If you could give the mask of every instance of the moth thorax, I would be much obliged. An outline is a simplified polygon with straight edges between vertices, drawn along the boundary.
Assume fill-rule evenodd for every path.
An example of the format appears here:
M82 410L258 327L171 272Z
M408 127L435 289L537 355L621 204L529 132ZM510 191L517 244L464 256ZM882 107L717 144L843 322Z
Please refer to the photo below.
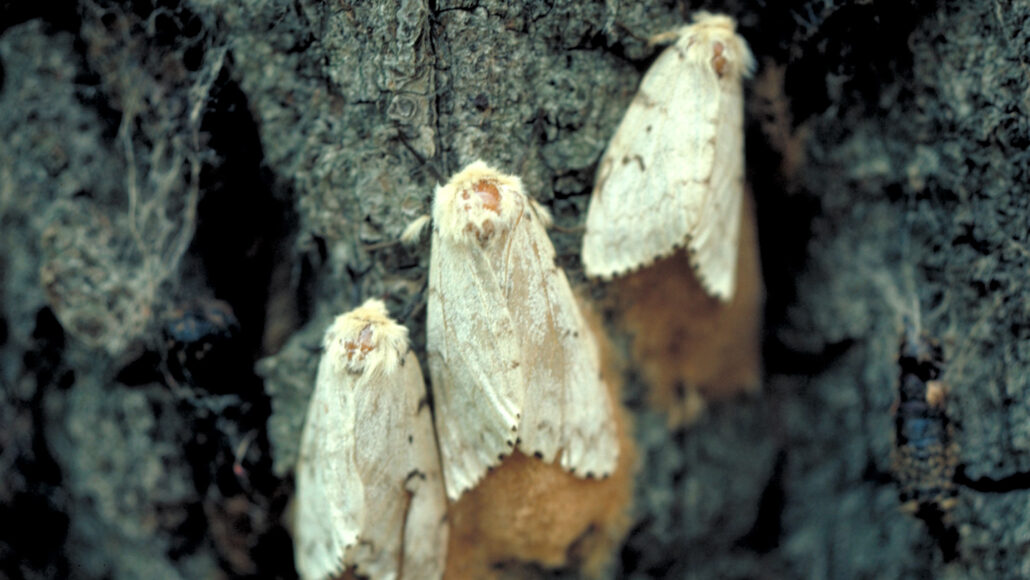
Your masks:
M348 370L355 372L359 372L363 369L366 356L375 348L373 324L366 324L356 336L348 339L344 344Z
M496 184L485 180L480 180L472 186L473 191L478 195L483 208L498 214L500 213L500 208L501 194ZM467 199L469 195L467 191L463 193L463 198Z
M501 209L502 194L497 184L489 180L483 179L477 181L468 188L462 190L459 196L462 209L468 214L468 220L465 227L466 232L475 236L480 243L487 241L494 233L496 229L495 223L493 218L500 215Z
M711 63L714 70L719 77L723 77L727 61L724 55L725 47L723 43L719 41L714 41L712 47L712 55Z

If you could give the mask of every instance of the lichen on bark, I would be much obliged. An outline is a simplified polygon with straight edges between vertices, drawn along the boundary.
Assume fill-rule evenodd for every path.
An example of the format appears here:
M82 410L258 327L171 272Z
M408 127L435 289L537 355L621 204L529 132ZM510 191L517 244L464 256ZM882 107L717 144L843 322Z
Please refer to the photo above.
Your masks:
M0 244L0 421L7 427L0 436L0 517L36 518L58 532L47 536L0 532L0 570L13 576L291 575L290 541L284 517L297 441L323 330L333 316L369 297L381 296L410 329L415 350L424 361L423 299L429 248L394 245L405 225L428 210L434 184L478 157L523 177L529 192L555 213L559 227L550 234L571 281L604 306L608 290L583 278L577 251L596 164L657 49L646 38L682 24L699 5L680 2L323 2L270 0L98 4L68 0L49 11L22 2L0 5ZM626 401L634 412L640 456L634 527L612 573L617 577L995 578L1025 575L1030 461L1030 343L1028 147L1028 7L1020 2L835 0L747 3L733 0L704 7L734 15L762 66L747 92L747 176L755 195L766 289L765 380L761 393L715 404L693 428L671 431L647 402L646 387L628 359ZM957 540L950 556L933 527L901 511L890 467L899 336L904 315L941 343L949 415L959 450L959 504L949 513ZM177 384L165 374L162 327L167 313L198 297L222 298L236 311L247 365L231 385ZM615 342L628 353L628 337L614 334Z

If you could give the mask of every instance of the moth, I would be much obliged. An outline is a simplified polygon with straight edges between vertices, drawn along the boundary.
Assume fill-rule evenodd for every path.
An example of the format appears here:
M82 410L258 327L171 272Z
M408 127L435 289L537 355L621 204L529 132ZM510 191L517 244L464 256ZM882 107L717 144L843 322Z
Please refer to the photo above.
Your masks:
M324 336L322 355L302 437L296 476L295 552L297 569L303 579L326 579L348 572L377 579L418 578L438 579L442 576L447 542L446 501L424 380L414 353L409 349L407 329L390 319L382 301L370 300L357 309L337 317Z
M941 356L939 347L917 332L910 322L906 322L906 329L902 338L899 356L900 372L898 398L894 408L895 443L892 460L893 470L899 485L899 497L904 510L917 514L944 516L957 504L957 490L954 479L958 463L958 450L952 439L953 428L945 411L947 388L939 379Z
M735 33L735 22L731 17L700 12L694 18L694 22L674 32L657 37L659 41L677 39L650 67L600 163L588 212L581 256L588 276L608 278L640 268L685 246L691 263L707 293L727 302L734 293L744 180L743 115L742 80L752 74L755 62L744 39Z
M477 160L435 190L427 314L427 354L433 388L438 435L448 498L455 500L516 449L581 477L607 477L615 469L619 453L612 397L600 375L600 357L597 340L585 320L563 271L555 264L555 252L544 228L550 216L526 196L521 181Z

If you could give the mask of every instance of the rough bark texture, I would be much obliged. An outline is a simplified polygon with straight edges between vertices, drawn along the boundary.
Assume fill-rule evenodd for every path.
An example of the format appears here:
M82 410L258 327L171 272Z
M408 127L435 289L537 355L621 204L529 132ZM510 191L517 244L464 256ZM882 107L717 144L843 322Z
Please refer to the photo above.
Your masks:
M0 520L0 575L15 578L293 576L292 550L285 517L304 408L313 384L318 341L331 316L377 295L410 326L419 357L424 357L422 296L429 250L389 244L410 220L427 210L435 181L480 157L518 175L565 229L581 225L598 159L656 51L645 38L682 24L697 7L733 14L761 64L748 93L747 174L755 194L767 291L764 386L759 394L716 404L689 430L669 431L660 412L646 408L645 386L630 370L627 391L641 457L633 529L610 574L630 578L1010 578L1030 576L1030 196L1028 192L1030 4L1017 1L818 0L756 3L488 2L140 1L101 5L68 0L56 3L0 2ZM942 521L901 513L890 463L900 335L905 317L942 345L948 414L959 451L958 504ZM578 232L559 229L551 234L569 278L582 286ZM219 316L212 298L230 305L238 322ZM591 283L589 293L603 300L606 286Z

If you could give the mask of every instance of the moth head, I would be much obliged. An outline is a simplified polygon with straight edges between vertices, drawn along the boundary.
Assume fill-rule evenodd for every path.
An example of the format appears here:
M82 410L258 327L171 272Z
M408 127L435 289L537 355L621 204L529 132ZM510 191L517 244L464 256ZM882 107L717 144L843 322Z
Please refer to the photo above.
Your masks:
M345 372L353 374L374 373L388 373L398 366L408 349L407 328L395 322L389 317L384 303L380 300L370 299L361 306L337 317L325 334L323 346L324 356L330 357L338 372Z
M480 161L476 161L452 177L448 183L437 188L434 202L433 219L442 235L457 241L472 242L483 244L506 231L517 221L526 203L521 182L517 177L503 174Z
M736 22L729 16L701 11L694 16L694 22L681 30L677 45L686 52L687 59L699 66L709 67L719 78L728 78L733 79L748 78L753 74L755 66L754 58L745 40L736 33Z

